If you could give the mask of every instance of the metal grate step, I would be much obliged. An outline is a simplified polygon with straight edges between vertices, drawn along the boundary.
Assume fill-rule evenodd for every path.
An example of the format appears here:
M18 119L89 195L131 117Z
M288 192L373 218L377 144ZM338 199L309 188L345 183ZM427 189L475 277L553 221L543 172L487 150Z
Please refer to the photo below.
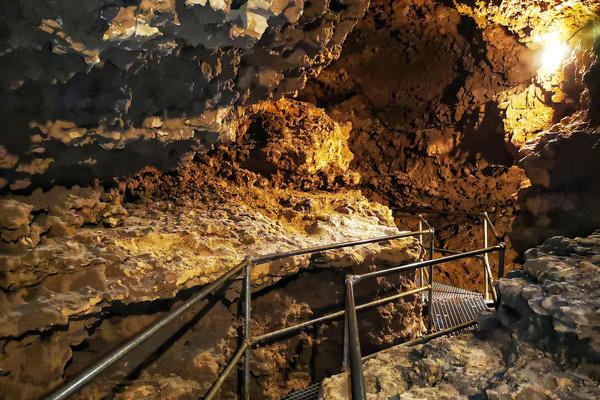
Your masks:
M456 287L439 283L434 281L433 284L433 299L444 299L461 297L466 298L479 297L483 299L483 295L479 293ZM428 300L428 294L430 294L426 291L422 293L423 301ZM416 286L422 286L419 278L418 277L415 281Z
M280 398L279 400L317 400L319 397L319 392L321 388L321 382L315 383L310 385L305 388L292 392Z
M477 312L488 309L482 294L475 292L435 282L434 281L433 302L432 306L433 316L433 325L437 331L453 327L475 319ZM422 292L422 298L425 303L428 299L429 292ZM420 279L416 279L416 285L421 286ZM460 331L450 334L450 336L456 336Z
M433 310L433 324L437 331L459 325L475 319L477 312L489 309L481 297L467 297L445 298L437 299L434 297L432 306ZM461 331L455 331L448 336L455 336Z

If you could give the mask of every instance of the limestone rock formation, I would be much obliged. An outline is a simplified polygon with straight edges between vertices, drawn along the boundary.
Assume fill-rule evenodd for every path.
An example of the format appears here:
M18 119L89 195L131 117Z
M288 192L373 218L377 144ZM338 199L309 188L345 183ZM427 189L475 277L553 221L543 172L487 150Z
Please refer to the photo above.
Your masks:
M338 55L345 37L364 12L368 2L364 0L349 1L340 6L327 0L306 2L299 0L258 2L254 1L156 0L132 1L93 0L86 1L40 2L22 0L0 5L1 46L0 51L0 125L4 126L0 140L0 186L3 192L29 192L38 187L48 188L52 184L90 183L95 179L134 174L149 165L165 170L175 167L185 154L210 147L218 139L227 139L229 134L224 119L232 107L300 90L308 76L315 74Z
M37 399L149 324L245 257L321 244L391 234L415 222L385 207L489 212L501 236L512 229L507 261L552 235L588 235L600 226L598 164L600 104L599 44L594 27L600 11L599 1L343 0L5 0L0 6L0 219L0 399ZM599 357L597 302L582 293L597 296L597 234L587 239L555 239L527 254L525 268L498 284L504 302L499 312L480 317L490 342L470 334L453 341L441 339L414 349L395 349L370 361L369 391L382 398L433 398L464 397L513 398L600 397L596 389ZM77 398L197 398L205 393L239 343L241 282L237 281L217 298L209 298L182 321L186 329L172 328L79 394ZM417 260L425 250L413 239L274 262L253 268L254 332L282 328L342 306L342 276ZM338 371L343 324L335 323L253 350L251 395L274 398ZM361 321L362 342L369 352L417 336L423 332L420 300L414 297L382 306ZM482 246L482 231L470 229L479 221L445 220L432 214L426 216L437 229L437 245L460 251ZM435 272L443 282L479 290L483 273L458 262ZM365 286L363 298L413 287L411 274ZM555 71L547 70L540 57L551 41L567 42L568 50ZM232 399L237 382L231 377L220 396Z
M358 191L316 192L315 187L334 188L339 181L355 179L348 167L351 157L344 140L348 132L330 120L326 136L313 125L326 118L307 105L295 102L283 102L251 109L244 123L261 118L265 143L256 143L241 129L239 154L222 146L167 174L150 169L134 178L114 182L114 188L92 187L54 188L47 192L37 191L29 196L10 196L0 201L2 232L0 320L0 339L3 344L0 356L0 392L12 399L37 398L73 375L113 347L135 334L193 292L221 275L247 255L255 256L326 244L397 233L390 209L368 202ZM344 269L359 273L415 260L424 253L414 238L277 261L253 268L252 285L256 300L253 325L256 334L284 327L342 305ZM238 299L241 289L238 281L218 300L205 301L192 313L203 318L199 325L193 315L186 317L190 325L185 333L178 333L179 326L170 327L153 344L176 337L160 354L161 362L146 366L144 359L156 349L143 350L127 362L142 364L119 391L122 398L135 398L158 388L175 396L205 393L236 347L240 321L237 317ZM329 341L307 333L255 350L253 394L274 398L310 382L310 375L340 368L333 355L341 349L343 337L339 322L319 329L328 333ZM417 336L422 332L421 306L416 298L388 305L366 320L365 338L375 349ZM80 398L92 398L120 386L132 369L120 364L113 375L100 380L80 394ZM251 168L248 150L264 153L284 176L270 181L264 170ZM411 286L411 276L405 276L366 288L363 295L380 295ZM322 371L311 369L313 352L324 360ZM44 354L44 363L29 362L33 353ZM235 376L222 395L229 397L235 387ZM318 294L302 289L308 286L318 289ZM305 179L312 192L296 190L306 188ZM303 347L300 361L295 351Z
M376 201L403 208L425 208L462 211L483 210L504 212L496 218L504 233L513 229L517 241L532 239L515 245L519 253L553 235L587 235L597 227L597 222L587 221L569 226L556 204L581 200L585 205L593 202L594 183L580 195L571 194L580 187L547 189L539 187L524 191L535 178L530 159L531 149L551 131L566 137L581 128L593 135L598 122L599 84L593 28L600 6L597 2L576 1L567 3L560 1L444 2L424 0L389 1L375 0L351 34L340 57L315 78L299 93L300 99L322 106L336 121L351 122L350 148L355 155L352 165L361 176L365 193ZM548 70L542 60L547 46L555 42L566 42L566 53L557 62L557 70ZM587 152L590 146L578 142L578 152ZM525 210L519 221L511 227L522 206ZM579 172L573 170L573 181L580 182ZM454 225L439 230L453 231Z
M521 162L531 182L531 186L520 194L519 201L522 208L522 213L515 222L511 238L517 248L521 251L538 243L546 238L557 235L572 236L589 234L600 226L600 215L597 205L600 200L600 181L596 172L600 166L600 132L597 127L590 126L590 122L580 115L573 118L563 120L528 145L527 155Z
M234 154L234 159L240 166L269 180L270 184L281 187L293 187L307 191L312 188L323 189L353 188L360 182L360 175L349 169L353 156L348 147L348 140L352 124L338 124L320 109L310 104L286 99L275 102L265 102L240 110L236 120L237 143L227 149Z
M367 394L370 399L390 399L409 400L426 399L447 400L475 398L479 397L496 400L555 399L591 399L600 396L597 382L585 376L569 370L562 370L548 355L529 344L519 344L516 349L506 349L496 343L487 343L471 332L454 339L440 338L423 345L419 345L412 348L401 346L391 349L364 363ZM349 399L348 376L344 373L326 381L320 399Z
M547 240L544 244L526 252L523 270L516 270L506 277L510 279L498 281L498 288L502 297L502 306L495 317L501 326L514 332L521 340L531 342L544 351L552 353L559 364L567 366L573 365L579 370L597 379L600 379L600 321L598 313L600 302L598 281L600 274L600 231L586 238L569 239L562 237L555 237Z

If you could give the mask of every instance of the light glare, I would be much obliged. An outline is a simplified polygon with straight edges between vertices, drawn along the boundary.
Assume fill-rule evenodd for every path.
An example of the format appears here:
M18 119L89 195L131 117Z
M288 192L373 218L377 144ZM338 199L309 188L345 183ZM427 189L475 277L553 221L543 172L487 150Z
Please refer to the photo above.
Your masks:
M549 42L546 46L542 57L543 67L544 71L552 72L556 71L561 64L566 54L567 54L568 48L566 44L558 41Z

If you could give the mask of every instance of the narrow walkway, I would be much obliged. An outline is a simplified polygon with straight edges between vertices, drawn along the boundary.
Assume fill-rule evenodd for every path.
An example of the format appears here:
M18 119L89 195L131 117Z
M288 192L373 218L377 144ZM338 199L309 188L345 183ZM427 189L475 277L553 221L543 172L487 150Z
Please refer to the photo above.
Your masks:
M319 398L319 392L321 388L321 382L317 382L319 383L314 383L310 385L305 388L292 392L280 398L279 400L315 400Z
M482 294L435 282L433 284L433 324L436 331L447 329L475 319L477 312L488 309ZM322 382L312 384L305 388L292 392L278 400L317 400ZM426 291L422 293L422 301L426 303L428 299L428 292ZM448 336L457 336L461 331L457 331L449 334ZM415 279L416 286L421 286L420 278Z

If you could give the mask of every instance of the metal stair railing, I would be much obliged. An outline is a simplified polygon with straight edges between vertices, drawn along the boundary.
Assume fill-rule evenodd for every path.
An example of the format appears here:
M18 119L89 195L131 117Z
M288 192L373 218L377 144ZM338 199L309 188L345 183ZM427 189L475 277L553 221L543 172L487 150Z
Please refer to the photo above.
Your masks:
M362 367L362 361L358 328L357 311L354 300L354 285L364 280L383 276L394 273L413 270L428 267L429 271L428 285L405 293L413 294L414 292L429 290L428 320L429 332L428 338L418 338L413 344L452 332L474 324L475 320L466 322L455 327L438 332L432 333L433 309L432 305L433 293L433 266L456 260L486 255L493 252L499 252L499 270L503 270L506 245L502 242L496 246L429 260L359 275L346 275L345 283L346 287L346 327L347 335L344 352L349 359L350 385L353 400L366 400L365 382Z
M300 255L318 253L330 250L356 246L430 234L432 248L433 244L433 229L428 229L388 236L334 244L280 253L253 258L248 256L240 263L192 296L179 307L160 319L132 338L122 344L84 370L71 380L47 396L42 400L65 400L80 390L135 348L153 336L162 328L172 322L186 311L212 293L243 273L244 277L244 340L204 398L210 400L216 395L228 376L242 357L244 357L243 392L244 399L249 400L250 366L251 348L262 343L302 330L314 325L345 316L346 310L330 314L293 326L252 338L250 325L251 317L251 271L253 266ZM412 291L394 295L355 307L354 311L377 306L389 301L425 290L421 288Z
M419 230L422 230L423 222L430 229L432 229L428 222L424 219L423 214L453 215L471 217L478 217L482 225L483 235L483 248L488 248L489 244L488 233L491 232L495 239L497 245L503 243L503 237L499 235L487 212L467 212L423 209L419 208L397 208L393 209L396 213L404 213L409 217L419 218ZM484 269L484 297L486 301L490 301L490 291L494 303L498 302L497 294L493 285L493 277L488 255L487 253L483 255L474 257L482 260ZM443 254L461 254L461 252L434 247L433 251ZM504 262L499 263L498 278L502 278L504 274ZM421 269L421 282L424 281L423 269ZM423 244L422 235L419 238L421 244Z

